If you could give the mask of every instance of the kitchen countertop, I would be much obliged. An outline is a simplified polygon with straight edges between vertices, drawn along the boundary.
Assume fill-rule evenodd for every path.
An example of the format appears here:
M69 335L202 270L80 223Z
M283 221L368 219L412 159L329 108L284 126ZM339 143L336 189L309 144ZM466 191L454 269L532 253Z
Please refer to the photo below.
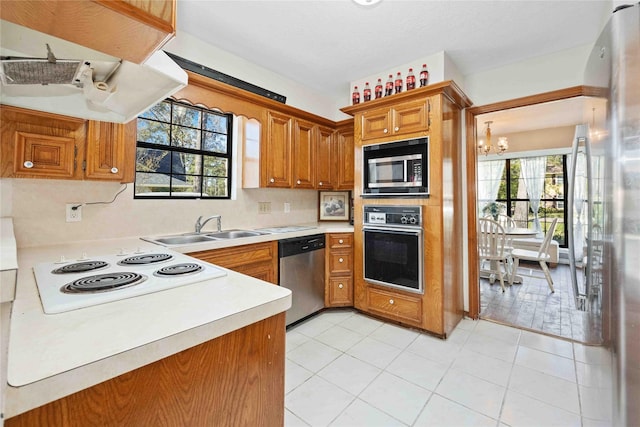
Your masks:
M4 417L8 418L81 390L287 310L291 305L291 291L229 270L226 276L146 295L49 316L43 312L32 267L40 262L51 262L64 256L68 259L80 258L85 252L89 257L122 251L157 250L159 246L134 237L121 239L86 241L18 250L18 284L11 318L8 365L8 386ZM270 241L319 233L352 232L354 228L347 223L319 224L315 228L299 231L170 247L174 251L184 253Z

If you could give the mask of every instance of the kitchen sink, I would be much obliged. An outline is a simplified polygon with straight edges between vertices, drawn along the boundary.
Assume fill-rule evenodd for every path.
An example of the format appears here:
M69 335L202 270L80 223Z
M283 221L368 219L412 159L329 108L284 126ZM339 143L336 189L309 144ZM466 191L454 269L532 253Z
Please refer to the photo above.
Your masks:
M154 238L148 240L162 244L169 245L178 245L213 241L214 239L205 235L180 235L176 236L171 236Z
M234 229L220 232L199 233L189 233L183 234L162 236L144 237L141 239L154 243L160 244L166 246L184 245L197 243L210 242L221 240L233 239L258 236L268 234L263 232L247 230Z
M254 231L246 230L228 230L223 232L213 233L208 233L207 236L218 239L230 239L248 237L258 236L266 234L266 233Z

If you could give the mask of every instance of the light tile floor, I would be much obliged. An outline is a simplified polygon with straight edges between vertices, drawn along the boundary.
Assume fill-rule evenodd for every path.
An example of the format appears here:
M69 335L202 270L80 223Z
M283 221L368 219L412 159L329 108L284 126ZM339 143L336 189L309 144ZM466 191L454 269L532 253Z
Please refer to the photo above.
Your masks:
M464 319L447 340L378 320L350 309L326 311L287 330L287 344L285 394L285 426L497 426L610 426L612 401L611 358L607 350L517 329L483 320L475 321Z

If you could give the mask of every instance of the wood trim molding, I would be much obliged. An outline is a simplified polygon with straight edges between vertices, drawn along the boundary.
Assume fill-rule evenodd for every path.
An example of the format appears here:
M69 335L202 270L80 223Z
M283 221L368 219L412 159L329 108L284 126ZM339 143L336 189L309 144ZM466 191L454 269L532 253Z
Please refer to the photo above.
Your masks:
M582 96L602 96L603 89L589 86L576 86L567 88L523 97L475 107L468 108L474 116L508 109L532 105Z
M279 112L305 120L311 121L316 124L334 128L336 127L336 122L314 114L264 97L201 75L187 70L185 70L188 75L189 86L201 88L226 96L237 102L246 103L246 110L239 104L241 111L232 111L236 114L243 115L252 114L247 116L250 117L254 114L257 107ZM178 100L186 100L192 103L202 103L202 101L197 99L189 99L187 87L177 93L174 98ZM220 106L213 105L209 105L203 104L208 108L215 108Z
M425 87L407 91L367 102L341 108L340 110L345 113L351 115L355 115L356 113L377 108L388 107L412 100L416 98L424 98L438 94L443 94L448 98L457 106L462 109L470 107L472 104L471 100L464 94L454 81L450 80L442 82L436 83Z
M466 109L466 121L467 173L466 177L467 189L468 247L469 310L468 314L472 319L477 319L480 313L478 260L477 251L477 232L476 228L477 218L476 198L477 172L476 127L475 118L479 115L504 110L583 96L602 96L606 89L597 87L582 85L499 102Z

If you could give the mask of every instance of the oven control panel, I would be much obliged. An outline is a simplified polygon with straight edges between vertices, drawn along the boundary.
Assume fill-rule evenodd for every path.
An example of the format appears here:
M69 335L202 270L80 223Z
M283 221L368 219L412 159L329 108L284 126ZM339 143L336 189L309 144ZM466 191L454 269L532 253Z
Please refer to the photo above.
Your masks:
M422 223L421 206L377 206L369 205L364 207L364 225L377 225L416 226L420 226Z

